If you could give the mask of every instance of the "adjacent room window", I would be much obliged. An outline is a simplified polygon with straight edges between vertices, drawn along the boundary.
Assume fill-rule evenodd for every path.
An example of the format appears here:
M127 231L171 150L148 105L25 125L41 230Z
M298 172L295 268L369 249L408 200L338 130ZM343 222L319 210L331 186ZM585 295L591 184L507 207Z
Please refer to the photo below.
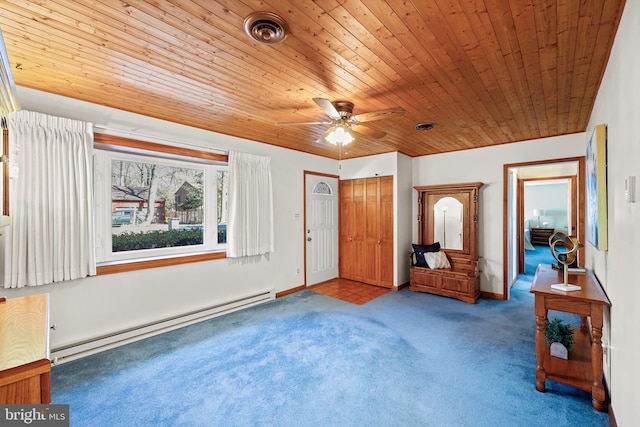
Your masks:
M212 155L194 150L177 150L173 147L111 137L101 137L109 141L97 142L94 159L96 195L97 253L98 263L105 263L182 256L224 250L226 246L226 179L227 175L226 156L215 155L211 158L202 158L200 154ZM127 141L131 141L133 146L123 146Z

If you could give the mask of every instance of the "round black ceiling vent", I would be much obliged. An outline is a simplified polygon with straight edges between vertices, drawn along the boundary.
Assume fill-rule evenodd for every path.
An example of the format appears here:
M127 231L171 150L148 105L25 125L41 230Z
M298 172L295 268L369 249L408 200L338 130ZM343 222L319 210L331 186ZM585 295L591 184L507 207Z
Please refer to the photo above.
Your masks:
M419 131L423 131L435 129L434 128L438 125L434 122L423 122L425 123L420 123L415 125L415 129Z
M274 44L282 42L286 38L288 31L288 27L285 21L279 16L270 12L255 12L245 18L244 23L244 30L247 35L255 41L264 44Z

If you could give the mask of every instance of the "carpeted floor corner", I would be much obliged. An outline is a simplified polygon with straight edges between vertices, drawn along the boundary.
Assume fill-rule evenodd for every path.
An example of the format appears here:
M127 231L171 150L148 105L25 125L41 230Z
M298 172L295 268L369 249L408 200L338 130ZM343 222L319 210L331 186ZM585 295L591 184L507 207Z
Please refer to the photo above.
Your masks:
M593 410L589 394L548 381L546 394L535 391L535 360L533 300L526 275L513 290L511 301L481 300L475 305L424 293L390 292L362 306L351 304L309 291L298 292L269 303L227 315L52 368L53 403L70 403L71 426L472 426L608 426L607 415Z

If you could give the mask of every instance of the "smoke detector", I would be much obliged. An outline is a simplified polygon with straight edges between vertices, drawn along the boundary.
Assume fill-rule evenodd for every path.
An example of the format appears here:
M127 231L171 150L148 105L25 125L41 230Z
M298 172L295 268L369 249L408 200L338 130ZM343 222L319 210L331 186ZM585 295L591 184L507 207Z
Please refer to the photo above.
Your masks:
M288 26L282 17L270 12L254 12L245 18L244 23L244 31L250 38L259 43L264 44L276 44L282 42L286 37L288 33Z
M423 131L435 129L434 128L438 125L434 122L423 122L425 123L420 123L415 125L415 129L419 131Z

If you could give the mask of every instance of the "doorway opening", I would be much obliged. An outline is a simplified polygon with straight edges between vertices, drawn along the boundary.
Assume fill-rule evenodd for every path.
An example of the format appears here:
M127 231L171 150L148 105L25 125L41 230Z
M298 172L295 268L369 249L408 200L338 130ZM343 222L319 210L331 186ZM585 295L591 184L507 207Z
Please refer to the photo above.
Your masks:
M511 288L517 282L519 277L527 276L531 280L539 263L555 263L550 251L548 239L554 232L558 231L575 236L580 240L584 241L584 157L569 158L504 165L504 197L505 203L504 226L504 278L503 291L504 299L509 299ZM580 266L584 265L583 255L579 253L578 262Z
M555 264L556 262L551 253L549 239L556 231L571 235L575 234L576 222L575 216L576 212L575 199L571 197L571 189L575 187L576 175L553 178L523 178L523 197L524 249L522 253L522 262L518 263L518 274L533 276L539 264Z

